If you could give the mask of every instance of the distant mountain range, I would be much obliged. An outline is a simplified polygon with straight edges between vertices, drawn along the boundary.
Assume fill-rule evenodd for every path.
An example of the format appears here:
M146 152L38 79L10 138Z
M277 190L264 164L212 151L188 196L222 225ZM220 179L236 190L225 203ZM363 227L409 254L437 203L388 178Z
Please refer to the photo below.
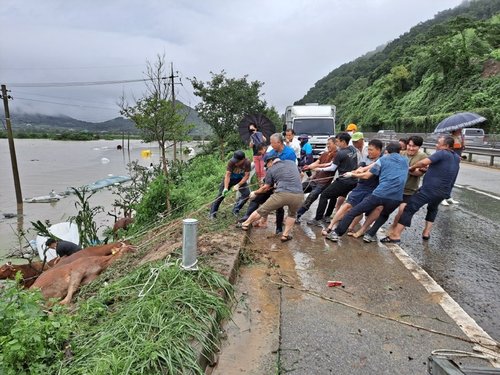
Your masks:
M133 122L123 117L119 117L103 122L87 122L63 115L54 116L39 114L17 113L12 113L11 118L12 126L14 131L48 131L52 132L56 131L79 131L97 133L119 133L124 132L137 134L138 130ZM190 136L204 137L212 134L211 127L202 120L194 109L179 102L183 107L187 114L186 123L195 124L194 128L190 132Z

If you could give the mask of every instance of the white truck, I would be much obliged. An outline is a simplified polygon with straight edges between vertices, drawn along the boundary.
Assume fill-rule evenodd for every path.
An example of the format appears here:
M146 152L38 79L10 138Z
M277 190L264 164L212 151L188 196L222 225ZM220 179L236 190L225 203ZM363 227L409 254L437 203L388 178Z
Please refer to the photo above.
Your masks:
M287 107L285 113L285 129L294 129L296 136L306 133L309 137L309 142L312 146L315 159L326 149L327 139L331 136L335 134L335 123L336 109L335 105L320 105L316 103L309 103L305 105L295 105Z

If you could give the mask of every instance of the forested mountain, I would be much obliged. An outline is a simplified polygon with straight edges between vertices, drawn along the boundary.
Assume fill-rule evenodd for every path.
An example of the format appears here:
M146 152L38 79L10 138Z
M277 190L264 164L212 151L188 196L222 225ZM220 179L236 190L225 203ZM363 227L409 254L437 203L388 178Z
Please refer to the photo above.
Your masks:
M11 115L12 125L14 132L18 134L22 132L56 132L73 131L99 133L119 133L123 132L135 134L140 133L133 122L123 117L119 117L102 122L87 122L63 115L53 116L38 114L16 113ZM178 101L183 106L182 110L186 118L185 122L194 125L193 129L190 131L190 135L203 138L211 134L211 129L198 115L194 109Z
M339 67L317 82L297 104L314 102L337 105L337 123L344 128L346 124L353 122L360 125L362 130L394 129L398 131L409 131L430 132L441 119L453 113L463 111L473 111L484 115L488 120L483 126L489 132L500 132L500 0L463 1L459 7L438 13L433 19L419 24L403 35L388 44L381 50L375 51Z

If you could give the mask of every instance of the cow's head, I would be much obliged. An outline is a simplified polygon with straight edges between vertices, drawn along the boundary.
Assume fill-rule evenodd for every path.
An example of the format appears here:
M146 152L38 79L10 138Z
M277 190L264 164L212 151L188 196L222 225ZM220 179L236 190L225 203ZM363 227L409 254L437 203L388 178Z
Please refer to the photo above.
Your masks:
M15 267L13 266L11 262L8 262L6 263L0 267L0 279L2 279L13 278L15 275L17 271Z

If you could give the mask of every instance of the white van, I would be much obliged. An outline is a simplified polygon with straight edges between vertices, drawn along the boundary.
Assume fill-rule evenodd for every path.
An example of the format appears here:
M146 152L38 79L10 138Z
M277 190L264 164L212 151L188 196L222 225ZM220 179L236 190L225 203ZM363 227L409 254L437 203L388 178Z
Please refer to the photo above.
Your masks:
M484 130L480 128L465 128L463 129L462 130L462 134L464 138L465 147L466 146L482 146L484 145L485 135Z

